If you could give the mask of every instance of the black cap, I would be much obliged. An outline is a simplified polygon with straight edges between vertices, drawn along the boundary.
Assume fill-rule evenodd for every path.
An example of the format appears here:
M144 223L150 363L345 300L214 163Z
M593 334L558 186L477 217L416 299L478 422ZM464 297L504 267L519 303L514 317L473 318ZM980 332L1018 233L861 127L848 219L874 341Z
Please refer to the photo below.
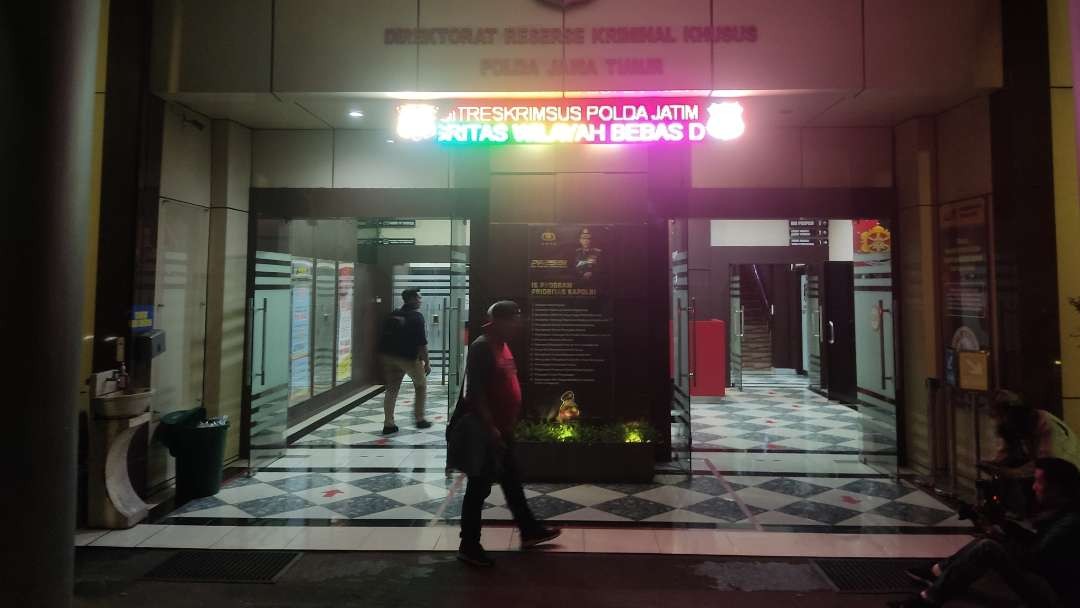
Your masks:
M502 300L494 303L487 309L488 324L496 320L503 319L509 319L521 314L521 310L516 302L509 300Z

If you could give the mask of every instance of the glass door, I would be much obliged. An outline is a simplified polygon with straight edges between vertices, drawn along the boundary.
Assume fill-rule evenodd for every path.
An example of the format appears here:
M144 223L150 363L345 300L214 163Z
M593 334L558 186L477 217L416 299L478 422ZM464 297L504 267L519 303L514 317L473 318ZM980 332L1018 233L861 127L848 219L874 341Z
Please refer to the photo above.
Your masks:
M858 399L862 434L862 459L870 466L883 473L896 475L898 467L897 452L897 419L896 318L897 302L894 298L893 285L893 260L890 224L888 220L860 219L853 222L855 227L853 288L854 306L854 333Z
M730 326L730 338L729 342L730 348L730 385L737 390L743 390L743 378L742 339L745 334L745 311L742 303L741 290L740 267L732 264L729 268Z
M447 407L447 415L449 419L463 381L467 350L471 336L468 324L469 314L469 266L470 220L461 218L451 218L450 225L449 295L447 302L445 317L445 333L446 365L444 371L448 386Z
M692 335L693 302L689 290L689 239L688 220L684 218L669 219L668 234L669 270L671 296L670 319L670 373L672 384L671 416L672 422L671 434L672 456L677 466L688 473L692 468L691 385L693 380Z
M806 282L806 294L808 322L805 329L807 333L808 365L809 389L820 393L824 390L823 379L822 336L822 303L821 296L822 278L822 269L820 265L812 264L807 267Z
M334 384L336 343L337 339L337 309L338 305L337 282L337 262L333 260L317 259L315 267L314 289L315 295L313 332L313 371L312 394L317 395L333 388Z
M287 329L291 320L292 261L290 253L270 251L255 251L253 291L248 308L249 343L248 378L250 409L250 468L254 471L284 455L287 444L287 414L290 384L290 335Z

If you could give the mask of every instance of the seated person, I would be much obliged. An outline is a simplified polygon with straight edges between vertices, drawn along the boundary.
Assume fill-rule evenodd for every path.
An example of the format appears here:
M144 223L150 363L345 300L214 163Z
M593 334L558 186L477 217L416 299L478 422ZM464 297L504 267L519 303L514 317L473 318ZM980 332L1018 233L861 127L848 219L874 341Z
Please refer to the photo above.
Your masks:
M1033 521L1035 532L1012 522L991 528L988 538L974 540L954 555L930 568L909 570L908 575L928 586L921 593L907 600L889 605L906 607L939 606L963 592L985 574L996 572L1027 605L1033 607L1080 606L1080 517L1080 471L1069 462L1054 457L1036 460L1033 489L1041 510Z
M1031 477L1032 461L1038 458L1061 458L1080 468L1080 440L1061 419L1046 411L1028 406L1015 392L1002 390L997 393L991 414L996 423L996 429L1001 445L995 458L982 467L1002 477Z

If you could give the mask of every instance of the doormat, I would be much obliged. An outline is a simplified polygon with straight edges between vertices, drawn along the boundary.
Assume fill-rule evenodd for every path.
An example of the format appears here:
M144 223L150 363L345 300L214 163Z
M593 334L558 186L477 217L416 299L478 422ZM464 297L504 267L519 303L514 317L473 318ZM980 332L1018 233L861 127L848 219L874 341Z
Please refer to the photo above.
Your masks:
M202 551L194 550L179 552L154 568L143 577L144 580L183 582L258 583L274 583L300 556L301 552L271 551L238 551L210 550Z
M932 562L927 560L907 559L831 559L827 560L813 560L815 564L838 592L887 593L898 593L909 592L919 589L919 585L906 575L905 569L916 567L929 567Z

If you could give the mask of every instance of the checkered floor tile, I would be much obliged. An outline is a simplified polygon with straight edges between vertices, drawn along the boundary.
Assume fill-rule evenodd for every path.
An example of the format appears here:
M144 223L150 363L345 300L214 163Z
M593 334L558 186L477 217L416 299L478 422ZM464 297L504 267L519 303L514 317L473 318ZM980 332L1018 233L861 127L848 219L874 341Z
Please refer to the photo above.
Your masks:
M653 484L526 484L526 496L536 516L552 521L677 522L743 527L756 523L763 526L826 526L897 527L901 526L950 527L961 525L952 510L924 493L901 482L884 479L867 479L764 476L730 477L723 482L712 476L657 475ZM411 521L459 520L463 487L460 481L440 473L413 472L385 473L334 472L318 473L300 471L259 473L253 478L242 477L226 484L217 496L192 500L169 517L186 518L405 520ZM494 486L483 515L490 520L511 520L501 490Z
M427 415L434 427L420 431L412 426L413 386L406 381L398 397L396 409L399 433L383 437L383 396L361 404L296 441L287 456L274 469L229 481L216 496L190 501L168 517L237 520L352 520L417 523L460 519L463 480L443 475L442 466L350 464L336 455L370 453L404 463L444 447L448 396L446 387L436 383L429 385ZM664 474L659 470L652 484L527 484L526 495L534 512L541 518L557 522L607 522L663 524L701 524L719 527L798 526L889 529L902 526L946 528L967 526L948 507L906 483L880 478L795 476L767 473L719 478L711 474ZM695 398L692 407L694 448L781 452L818 451L851 455L869 447L895 449L895 438L884 428L878 434L856 410L823 398L801 386L749 386L719 399ZM486 502L484 519L506 521L512 518L497 485Z
M716 449L778 451L807 451L836 453L887 452L896 450L896 435L885 429L878 430L863 416L848 406L828 400L805 388L747 388L742 391L730 391L722 398L695 398L691 406L693 446L697 449Z
M804 389L808 387L810 377L803 375L799 375L792 369L771 369L767 370L743 370L742 375L743 388L785 388Z
M724 398L695 398L692 407L692 424L694 447L700 449L720 449L774 451L819 451L841 453L857 453L863 451L888 452L896 449L895 436L887 429L876 430L873 424L850 407L830 401L811 391L801 388L749 388L743 391L729 391ZM292 446L299 447L445 446L445 427L447 419L447 387L435 384L428 387L427 417L434 425L422 431L412 426L412 410L415 398L412 385L405 382L397 399L396 418L400 432L387 436L383 436L383 397L379 396L362 404L295 441Z
M402 386L396 401L395 420L399 428L397 433L385 436L381 434L384 424L384 395L380 394L293 442L292 447L343 447L400 446L445 446L445 431L447 420L447 386L433 382L427 387L426 417L434 426L423 430L417 429L413 426L415 395L413 385L406 380Z

